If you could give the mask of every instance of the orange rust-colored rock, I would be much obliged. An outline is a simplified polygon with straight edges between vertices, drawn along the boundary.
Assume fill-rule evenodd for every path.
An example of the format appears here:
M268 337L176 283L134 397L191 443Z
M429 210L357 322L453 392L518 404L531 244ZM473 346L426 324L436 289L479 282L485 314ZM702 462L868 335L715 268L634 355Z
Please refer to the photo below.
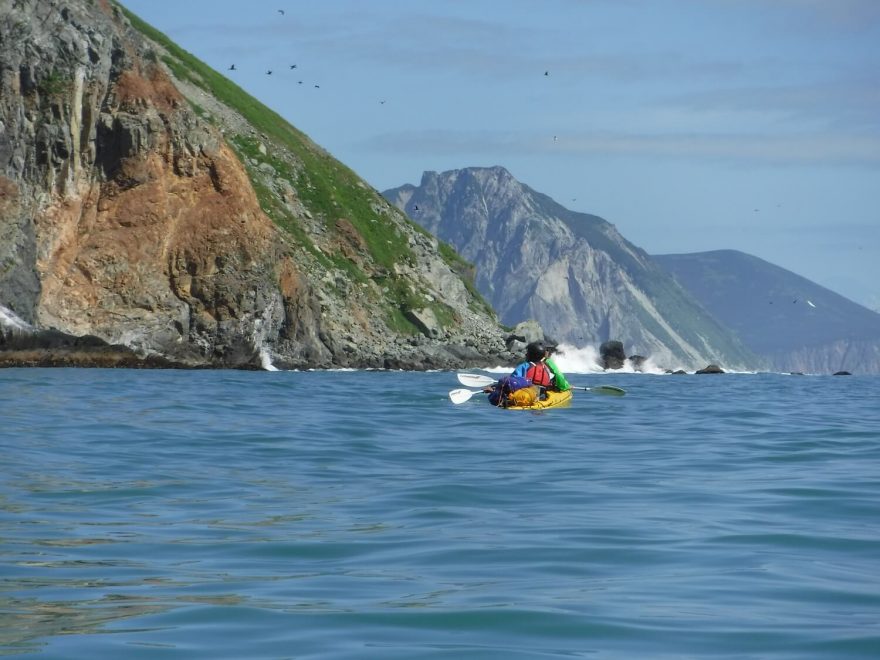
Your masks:
M161 112L168 113L181 106L185 102L183 97L163 71L156 66L149 66L147 75L142 75L139 71L127 70L122 72L115 86L116 95L120 110L134 111L140 108L152 106Z

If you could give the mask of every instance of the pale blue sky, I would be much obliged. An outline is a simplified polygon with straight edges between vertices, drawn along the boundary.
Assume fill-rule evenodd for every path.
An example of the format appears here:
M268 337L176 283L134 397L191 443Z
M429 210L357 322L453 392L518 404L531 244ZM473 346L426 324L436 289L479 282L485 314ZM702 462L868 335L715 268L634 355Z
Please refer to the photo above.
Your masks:
M880 0L540 0L279 0L271 2L124 0L126 6L289 120L379 190L419 181L423 171L502 164L519 180L572 209L600 215L616 225L626 238L652 254L732 248L763 258L876 310L880 303Z

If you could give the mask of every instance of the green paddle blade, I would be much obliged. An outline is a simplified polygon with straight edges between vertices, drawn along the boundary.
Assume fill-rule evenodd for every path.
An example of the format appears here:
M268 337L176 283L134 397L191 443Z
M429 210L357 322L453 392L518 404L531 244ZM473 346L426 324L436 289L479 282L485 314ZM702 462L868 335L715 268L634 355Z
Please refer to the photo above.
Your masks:
M615 396L624 396L626 393L624 389L615 386L603 385L604 386L599 386L587 388L582 388L593 393Z

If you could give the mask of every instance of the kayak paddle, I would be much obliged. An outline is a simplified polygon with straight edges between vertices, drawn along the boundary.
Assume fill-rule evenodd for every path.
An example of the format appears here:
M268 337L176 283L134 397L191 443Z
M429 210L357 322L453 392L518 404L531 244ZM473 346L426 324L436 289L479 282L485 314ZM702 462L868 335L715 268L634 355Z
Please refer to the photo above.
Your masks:
M486 387L494 385L498 380L487 376L474 374L468 374L458 373L457 375L459 382L463 385L470 387Z
M457 376L460 383L470 387L487 387L495 384L497 380L490 377L476 374L468 374L458 373ZM624 389L615 386L605 385L592 387L572 386L573 389L614 396L622 396L626 393Z
M456 389L449 392L449 397L453 404L461 404L469 400L474 395L483 393L480 391L470 390L464 389Z

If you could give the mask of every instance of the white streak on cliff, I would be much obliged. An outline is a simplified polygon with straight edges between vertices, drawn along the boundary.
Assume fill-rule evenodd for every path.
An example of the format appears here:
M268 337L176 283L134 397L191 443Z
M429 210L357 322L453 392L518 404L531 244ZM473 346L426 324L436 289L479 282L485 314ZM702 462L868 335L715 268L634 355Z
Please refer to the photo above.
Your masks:
M0 326L6 329L10 329L22 331L32 331L33 327L29 324L20 318L13 312L0 304Z

